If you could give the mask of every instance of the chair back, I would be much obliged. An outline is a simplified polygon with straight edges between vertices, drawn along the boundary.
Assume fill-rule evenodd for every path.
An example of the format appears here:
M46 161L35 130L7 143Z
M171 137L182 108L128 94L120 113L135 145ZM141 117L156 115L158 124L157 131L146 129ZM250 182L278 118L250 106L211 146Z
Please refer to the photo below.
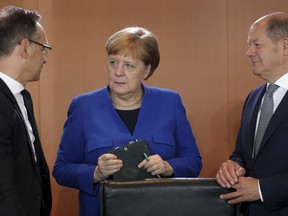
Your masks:
M101 182L100 189L100 198L101 216L239 216L239 205L232 205L219 198L220 194L230 193L233 190L220 187L214 178L164 178L162 179L150 179L135 181L117 181L109 180Z

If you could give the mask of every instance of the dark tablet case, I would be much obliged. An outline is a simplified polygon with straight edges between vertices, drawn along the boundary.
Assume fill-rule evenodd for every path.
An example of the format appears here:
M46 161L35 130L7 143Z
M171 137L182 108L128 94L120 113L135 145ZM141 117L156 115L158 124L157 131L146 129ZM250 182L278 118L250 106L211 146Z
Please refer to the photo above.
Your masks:
M143 169L138 169L138 164L145 159L144 152L147 156L151 155L147 144L145 140L138 140L134 142L132 142L124 146L119 147L109 152L110 153L116 155L119 160L120 158L123 162L123 167L117 172L113 174L112 175L113 179L118 181L122 181L141 180L149 178L154 178L156 177L147 172Z

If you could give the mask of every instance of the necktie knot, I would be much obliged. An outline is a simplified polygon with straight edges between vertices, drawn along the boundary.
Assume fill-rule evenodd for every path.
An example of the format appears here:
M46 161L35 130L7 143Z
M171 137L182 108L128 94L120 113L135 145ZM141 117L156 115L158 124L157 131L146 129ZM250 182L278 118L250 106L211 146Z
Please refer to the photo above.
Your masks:
M272 95L279 87L279 86L275 84L271 84L267 87L266 94L268 95Z
M28 111L29 115L33 115L34 116L33 104L31 94L25 89L21 91L21 94L23 97L26 108Z
M31 96L29 92L25 89L21 91L21 95L22 95L24 99L31 99Z

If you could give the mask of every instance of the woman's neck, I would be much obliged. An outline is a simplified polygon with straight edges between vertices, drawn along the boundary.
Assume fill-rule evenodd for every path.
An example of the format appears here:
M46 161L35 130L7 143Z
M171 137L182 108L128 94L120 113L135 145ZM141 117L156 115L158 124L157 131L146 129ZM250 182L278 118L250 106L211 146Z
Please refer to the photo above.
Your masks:
M135 94L130 97L126 97L115 94L115 92L111 91L110 94L111 100L115 109L124 110L129 110L136 109L140 107L141 107L143 96L143 91L142 89L139 91L140 92Z

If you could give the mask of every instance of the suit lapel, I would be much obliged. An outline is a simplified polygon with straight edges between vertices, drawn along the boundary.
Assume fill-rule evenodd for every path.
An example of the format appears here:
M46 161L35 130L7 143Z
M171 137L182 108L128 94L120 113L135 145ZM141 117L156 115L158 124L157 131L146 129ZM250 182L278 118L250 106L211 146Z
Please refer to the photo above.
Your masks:
M247 140L245 140L244 145L246 145L245 149L247 150L247 154L251 156L252 158L252 153L253 149L254 141L256 127L256 123L259 110L259 107L261 103L261 100L265 92L265 86L267 85L264 85L260 87L253 93L254 92L250 93L253 94L248 100L251 100L246 102L250 107L244 108L247 109L245 115L247 115L247 119L244 126L244 130L247 130L245 134L250 134L247 136Z
M31 157L34 162L35 162L33 155L33 151L31 145L31 141L29 137L29 133L28 133L24 118L22 114L21 110L14 96L4 81L0 78L0 91L2 91L5 95L11 102L14 106L15 110L20 118L22 122L25 129L25 131L27 135L27 139L28 149L29 147ZM34 163L36 170L37 168L36 163ZM36 137L35 138L36 140Z
M21 112L21 111L16 100L14 96L4 81L0 78L0 89L6 96L14 105L17 110Z
M277 128L288 116L288 93L287 91L283 98L276 110L272 116L270 121L268 125L265 133L263 137L259 151L259 153L266 143L269 138Z
M0 78L0 91L2 91L7 98L14 106L14 107L16 111L19 115L24 125L25 125L24 117L23 116L20 108L14 96L4 81Z

